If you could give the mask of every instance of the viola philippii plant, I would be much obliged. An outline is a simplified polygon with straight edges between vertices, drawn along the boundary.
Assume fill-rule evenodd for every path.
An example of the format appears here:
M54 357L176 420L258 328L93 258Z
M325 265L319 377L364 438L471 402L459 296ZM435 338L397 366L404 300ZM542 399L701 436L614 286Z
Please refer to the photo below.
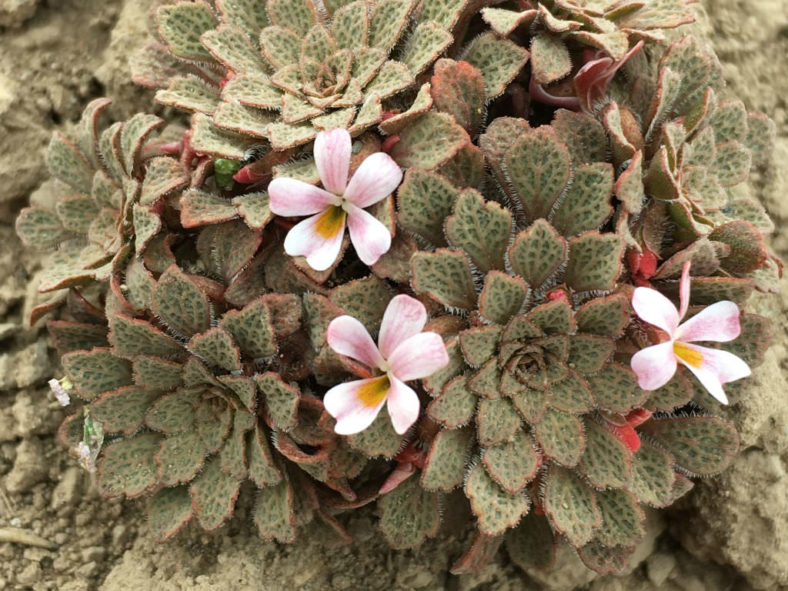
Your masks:
M392 548L412 548L441 531L441 504L448 493L466 512L470 544L451 569L456 575L480 569L504 545L510 559L524 570L550 567L558 545L569 545L589 568L604 574L624 570L646 532L645 507L666 508L693 487L693 478L717 475L732 462L740 446L737 431L710 396L731 406L758 393L745 378L761 364L770 339L769 321L747 310L752 292L775 293L783 267L765 241L774 227L747 177L769 167L776 126L728 94L715 53L689 34L667 44L663 33L693 20L688 1L323 0L161 2L154 15L151 43L133 59L134 80L157 90L156 101L192 113L186 128L144 114L104 126L105 98L89 104L79 125L55 134L46 160L60 190L48 204L26 208L16 222L21 240L48 250L40 289L51 297L33 311L34 322L44 317L64 374L51 389L71 409L57 436L95 475L103 496L144 499L152 535L160 542L176 536L189 522L209 531L224 526L241 503L262 538L287 543L314 536L333 544L349 543L347 514L374 503L380 531Z

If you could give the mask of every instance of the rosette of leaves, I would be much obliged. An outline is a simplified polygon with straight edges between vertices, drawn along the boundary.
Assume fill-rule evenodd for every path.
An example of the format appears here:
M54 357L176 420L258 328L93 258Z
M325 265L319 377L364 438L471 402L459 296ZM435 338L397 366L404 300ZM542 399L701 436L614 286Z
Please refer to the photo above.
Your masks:
M719 288L727 282L733 291L750 282L763 290L775 290L780 264L768 252L762 236L774 231L774 225L757 199L751 195L746 183L751 170L768 163L776 132L774 123L762 114L748 114L741 100L722 98L724 85L719 62L710 50L689 36L672 45L657 63L655 77L640 77L637 82L611 89L614 96L621 96L621 104L612 101L599 115L610 139L613 159L620 172L616 182L616 194L620 202L621 220L631 219L630 230L636 242L666 260L655 276L656 280L678 277L675 266L692 259L695 273L732 280L715 282ZM633 70L643 71L645 57L632 62ZM715 290L716 300L731 299L723 291Z
M167 196L179 191L189 183L189 176L175 159L157 155L156 147L150 144L151 136L165 123L154 115L139 114L124 122L117 122L100 132L99 117L110 103L109 99L96 99L87 106L78 125L69 135L55 131L48 148L46 159L49 170L59 183L59 195L53 209L37 206L25 208L16 220L17 233L25 244L54 251L45 262L39 290L45 292L105 281L109 278L115 258L123 247L136 239L137 249L141 252L147 242L161 227L159 203Z
M352 487L373 456L393 458L403 443L388 424L379 423L365 434L346 440L333 434L333 421L316 395L318 382L339 382L349 370L325 343L325 331L332 318L350 312L373 328L378 326L390 295L385 282L372 276L327 290L301 276L302 285L271 263L274 247L264 242L263 232L239 218L232 221L196 224L177 234L160 233L141 257L125 249L114 265L106 309L108 326L89 318L51 322L49 328L76 396L85 401L91 419L102 423L106 440L98 462L98 484L103 496L148 497L151 530L158 540L168 539L192 519L205 529L216 529L231 517L242 485L256 490L254 520L262 537L290 543L305 528L336 543L350 540L332 514L370 501L375 495L355 493ZM66 419L59 433L69 447L81 440L84 410ZM290 281L290 290L280 294L270 288Z
M665 40L662 31L693 22L694 17L690 8L691 0L633 1L605 0L528 0L520 3L521 11L493 7L482 9L483 18L498 35L508 36L519 30L529 31L532 75L536 83L546 86L564 79L571 73L576 62L577 49L585 47L601 51L614 60L621 60L636 41L658 42Z
M444 493L461 486L478 523L478 537L453 570L462 573L479 567L505 539L511 557L523 567L551 562L556 540L564 538L590 567L605 573L620 569L644 533L642 505L666 507L692 486L684 474L709 475L723 470L737 451L738 438L734 427L716 417L659 416L639 428L649 436L635 452L616 434L634 409L671 410L690 402L695 391L684 373L657 392L642 391L619 349L630 321L629 297L618 284L625 241L610 228L615 170L604 160L606 148L601 124L586 115L561 112L552 125L531 129L524 120L499 118L492 122L478 142L502 190L489 200L473 188L458 189L439 173L409 170L399 191L399 224L429 247L411 257L412 288L455 314L434 322L444 333L451 359L447 368L423 381L433 398L426 413L438 426L418 483L389 493L398 499L382 506L384 532L404 545L418 543L431 530L430 504L416 502L420 495ZM401 512L402 507L427 506L423 511Z
M211 5L201 2L184 2L160 7L156 15L158 41L134 59L134 79L143 85L158 88L157 101L195 112L192 141L196 150L240 160L249 144L267 140L274 150L285 150L310 142L320 130L344 127L356 135L384 120L384 111L407 109L413 102L418 78L455 42L452 32L484 3L467 0L447 0L419 3L414 0L358 1L325 2L321 10L312 0L270 0L253 3L236 0L225 0ZM490 49L482 44L476 50L480 54ZM499 69L491 64L491 76Z

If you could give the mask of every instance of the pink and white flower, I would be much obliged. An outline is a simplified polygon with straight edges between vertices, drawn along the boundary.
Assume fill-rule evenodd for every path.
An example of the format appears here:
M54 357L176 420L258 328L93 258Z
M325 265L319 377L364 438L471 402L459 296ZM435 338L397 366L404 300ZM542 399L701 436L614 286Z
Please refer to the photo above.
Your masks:
M732 301L721 301L707 307L684 323L679 325L688 310L690 291L690 262L686 262L683 268L680 284L680 311L661 293L651 288L639 287L635 289L632 300L633 309L642 320L659 328L667 333L669 339L641 350L631 358L631 367L637 376L640 387L647 391L662 388L673 376L679 363L687 367L713 397L724 404L729 403L721 385L749 376L751 372L749 366L740 358L730 352L689 344L698 341L728 342L737 338L741 331L738 306Z
M284 244L285 251L292 256L305 256L308 264L315 270L322 271L331 267L340 253L346 224L359 259L367 265L373 265L391 246L390 230L364 209L386 198L399 186L403 175L401 169L389 155L382 152L372 154L363 161L348 183L348 178L352 153L352 142L350 134L344 128L318 134L314 147L315 163L324 188L320 188L292 178L280 177L269 183L270 210L277 215L287 217L310 216L293 227L287 235Z
M403 435L418 419L420 412L420 401L415 391L403 382L427 377L448 364L448 352L441 336L433 332L422 332L427 320L427 312L422 303L406 294L393 297L384 314L377 347L361 322L350 316L340 316L329 324L327 335L328 344L336 352L358 361L382 374L371 378L353 381L334 386L326 394L323 401L326 409L337 421L335 432L346 435L358 433L369 426L386 402L395 432Z

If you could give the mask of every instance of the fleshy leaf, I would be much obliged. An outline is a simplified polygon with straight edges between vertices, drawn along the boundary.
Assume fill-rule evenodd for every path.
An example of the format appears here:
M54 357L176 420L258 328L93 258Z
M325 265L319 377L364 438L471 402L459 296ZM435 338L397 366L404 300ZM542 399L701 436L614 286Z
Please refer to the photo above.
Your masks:
M510 439L520 427L522 419L511 401L505 397L490 400L485 398L480 400L477 415L477 436L481 445L485 446L494 445Z
M292 487L286 479L280 483L262 488L258 494L256 507L254 513L254 522L262 539L274 539L282 543L294 542L296 534L293 511L294 500Z
M172 265L161 276L153 292L151 306L152 311L167 324L167 326L180 335L188 336L208 330L210 324L210 311L208 299L195 283L188 278L177 266Z
M602 515L599 509L594 492L577 476L571 471L552 464L549 469L545 478L544 509L553 526L558 532L563 534L572 545L576 547L582 546L591 540L597 529L602 523Z
M585 450L578 466L578 470L588 478L592 485L600 489L610 487L619 488L628 486L631 479L631 453L627 445L617 439L610 431L593 421L587 419L585 423L586 445Z
M570 240L569 249L569 259L566 274L566 283L576 291L611 290L615 285L621 270L621 259L624 250L622 241L617 235L601 234L594 232L588 232Z
M192 483L190 487L195 513L202 527L209 531L215 529L224 523L232 514L237 496L240 488L240 481L222 471L220 459L216 457L209 462L207 466Z
M445 228L446 236L452 245L462 249L471 259L475 266L484 273L494 269L504 270L504 258L509 242L513 216L496 202L485 202L483 198L476 190L464 190L455 204L453 214L446 219Z
M411 125L401 131L400 140L393 147L390 154L399 165L405 168L417 167L428 170L438 167L452 158L469 140L467 132L445 113L427 112Z
M206 450L196 431L189 431L166 438L163 442L156 455L159 478L161 483L168 486L191 482L202 467L206 456Z
M107 349L94 349L90 351L74 351L63 356L61 362L78 395L85 400L92 400L102 394L123 386L130 386L132 383L131 364L124 360L114 355Z
M437 535L440 524L440 516L437 494L422 489L419 485L419 481L415 478L409 478L394 489L383 496L378 503L380 514L380 527L389 544L396 549L412 548L422 543L425 538Z
M408 170L398 191L398 221L403 228L424 238L437 246L442 246L446 244L443 229L444 220L450 215L461 193L442 176L432 172L427 172L416 168Z
M99 474L98 483L100 492L107 497L115 497L124 495L128 498L137 497L149 490L156 484L157 472L154 456L159 447L161 436L153 433L145 433L129 439L122 440L111 444L104 449L99 464Z
M193 336L187 345L190 351L210 366L215 366L230 372L241 370L240 353L229 332L222 328L217 327Z
M466 465L473 441L473 429L445 429L439 431L432 443L431 447L421 474L421 486L430 491L442 491L447 492L462 484L466 470Z
M565 466L571 467L576 465L582 456L586 443L582 422L573 414L564 412L553 408L549 408L535 427L535 436L546 456Z
M184 350L181 344L157 329L149 323L142 320L133 319L123 315L117 315L111 318L109 340L113 347L113 352L120 357L131 359L139 355L149 355L168 358L182 355Z
M463 253L446 249L441 249L434 252L417 252L411 260L412 276L412 284L415 291L426 294L437 301L447 306L469 310L475 308L477 298L473 278L469 264Z
M254 377L258 388L265 402L267 414L274 426L278 429L288 431L296 425L296 419L300 394L297 388L284 382L278 374L270 372Z
M513 243L508 252L509 263L516 274L523 278L528 285L537 288L543 285L566 261L568 247L566 242L546 220L538 219L528 229L517 234Z
M519 429L511 441L503 442L485 449L482 453L482 461L489 475L508 493L515 494L521 491L529 481L533 479L537 472L540 461L530 437Z
M155 494L150 500L148 509L150 530L156 541L163 542L169 539L181 530L183 526L191 520L192 514L192 506L191 497L187 487L174 487L164 489Z
M522 516L528 512L529 506L528 498L523 494L509 494L498 485L487 473L482 464L479 463L472 468L466 480L464 490L466 495L470 501L472 511L477 518L479 530L484 535L498 535L517 524Z
M656 507L664 507L673 502L673 486L676 478L674 470L672 469L673 459L668 453L653 446L644 441L632 458L632 489L640 502Z
M487 32L475 38L462 54L462 58L481 72L485 83L485 92L488 101L498 97L503 93L508 85L517 75L527 62L529 55L528 51L506 39L501 38L489 32Z

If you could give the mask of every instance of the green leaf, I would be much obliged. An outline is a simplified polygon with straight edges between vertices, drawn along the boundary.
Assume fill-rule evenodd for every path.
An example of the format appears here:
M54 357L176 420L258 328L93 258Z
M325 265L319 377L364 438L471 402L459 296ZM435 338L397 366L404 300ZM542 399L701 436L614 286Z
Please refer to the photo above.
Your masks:
M28 212L22 224L31 224L29 229L39 234L35 237L41 242L31 242L31 238L20 235L23 240L39 247L54 245L65 237L64 229L70 232L85 234L89 232L91 224L100 211L98 205L94 199L86 195L78 194L64 197L55 204L57 215L60 219L60 223L54 222L47 217L51 216L51 212L36 208L26 208L23 213ZM53 242L52 232L62 235ZM20 233L20 221L17 221L17 232ZM28 218L33 213L33 219ZM22 230L27 229L22 225Z
M612 290L621 271L621 259L623 255L624 246L619 236L612 234L601 234L592 230L570 240L569 247L569 259L565 277L567 285L576 291Z
M393 458L403 448L403 437L395 432L387 413L381 412L367 429L348 437L347 441L352 448L363 453L369 457L383 457L387 459Z
M158 468L158 477L161 483L168 486L191 482L202 467L206 456L206 450L196 431L189 431L166 438L162 443L155 457Z
M535 80L539 84L546 85L562 79L570 73L572 66L569 51L560 36L552 34L546 31L542 31L533 38L531 45L531 63Z
M256 385L253 379L249 377L241 375L226 375L218 377L219 382L225 386L236 395L245 408L251 412L255 412L257 407L257 390ZM235 415L240 417L240 412Z
M523 494L510 494L503 490L487 473L482 464L477 464L471 470L466 480L464 490L466 495L470 501L472 511L477 518L479 531L483 534L489 536L502 534L506 530L516 525L522 516L528 512L529 506L528 497Z
M237 101L243 106L261 109L281 109L283 94L278 87L274 86L267 76L260 74L246 73L229 80L222 91L222 98L227 102Z
M127 386L105 393L91 405L91 416L100 421L105 432L121 432L126 435L134 433L142 424L151 403L161 395L161 390L151 390L134 386Z
M628 298L622 294L617 294L611 296L596 298L585 303L576 311L575 316L578 332L582 332L616 338L620 336L629 322L630 306Z
M182 389L173 393L163 396L148 410L145 420L149 427L169 435L180 433L193 429L196 416L195 406L199 401L199 392L188 389Z
M233 132L243 136L248 136L252 138L268 138L269 126L277 120L277 116L260 110L256 108L243 105L233 100L223 102L217 108L213 116L213 123L216 128L229 132Z
M440 514L437 495L421 488L416 478L409 478L400 484L393 490L382 496L378 503L380 514L380 528L391 547L395 549L413 548L422 543L425 538L436 536L440 526Z
M174 357L181 356L184 350L181 344L157 329L149 323L143 320L133 319L123 315L115 315L110 320L110 331L109 340L113 347L113 352L118 356L128 359L132 359L139 355L151 355L157 357Z
M185 228L191 228L228 221L238 217L238 211L230 200L198 189L191 189L182 195L180 199L181 213L181 222Z
M221 471L221 460L217 457L210 461L205 468L193 482L190 487L194 510L201 526L208 531L215 529L222 525L232 514L237 496L240 488L240 482L235 478Z
M479 367L488 361L496 353L502 332L500 327L492 326L481 326L468 329L460 333L460 344L465 359L468 364L473 367Z
M148 510L149 517L148 521L151 533L156 541L161 543L169 539L179 532L185 524L189 522L192 516L192 507L191 498L187 486L166 488L156 493L150 500Z
M52 248L69 237L69 232L64 228L58 215L48 210L37 207L28 207L21 211L15 223L16 232L24 244L28 246L35 246L39 248ZM62 200L58 204L66 202Z
M554 382L550 386L550 392L549 399L550 405L560 410L574 414L579 414L587 412L594 408L595 404L589 385L578 373L570 370L568 378Z
M512 438L522 423L521 417L512 403L507 397L492 399L482 398L479 403L476 419L477 425L477 435L480 445L488 446L497 444Z
M445 342L449 358L449 362L447 366L435 372L428 377L422 380L423 387L434 396L440 394L445 385L453 378L462 372L466 367L461 351L458 338L452 338Z
M123 386L132 386L131 363L115 356L107 349L96 349L89 351L77 351L65 354L61 360L64 370L74 386L76 392L83 400L92 400L102 394Z
M441 59L436 62L432 79L432 97L437 110L447 113L473 137L479 133L485 117L485 94L484 79L480 71L467 62L458 62L448 59Z
M430 2L423 4L419 15L419 20L424 21L434 21L441 27L447 30L451 30L457 23L464 10L466 9L468 4L467 0L434 0Z
M485 202L481 194L471 188L462 192L454 207L453 214L446 219L446 236L453 246L460 248L468 254L475 266L485 273L493 269L504 270L504 258L509 242L512 225L512 215L496 202Z
M167 89L159 90L155 96L155 101L163 105L172 106L180 109L213 115L220 103L220 94L217 87L198 78L186 77L176 77L171 80Z
M248 466L249 478L260 488L276 484L282 480L282 475L279 469L274 462L266 436L265 432L261 426L257 425L254 430L247 433Z
M575 324L571 306L572 305L560 299L542 304L532 309L525 317L528 322L545 334L552 335L562 335L574 332Z
M274 329L269 309L265 299L260 298L245 306L241 311L231 310L225 313L219 325L232 336L232 341L237 344L243 354L253 359L268 357L275 354L277 350Z
M203 399L198 406L196 416L197 430L204 445L209 453L215 453L219 451L228 436L231 426L232 411L225 398L216 397Z
M241 367L240 351L234 342L229 332L222 328L217 327L200 334L194 335L188 343L188 348L190 352L198 357L208 365L221 368L229 372L239 371Z
M446 244L443 229L444 220L450 215L456 202L459 198L460 192L443 177L433 172L424 171L417 168L412 168L406 172L404 179L398 190L398 223L405 229L420 236L438 247Z
M420 74L434 62L453 42L453 36L446 30L433 22L427 21L421 21L410 35L399 60L406 65L411 73L415 75Z
M261 537L268 540L274 539L282 543L291 543L295 540L296 532L294 524L293 506L294 502L292 487L286 479L277 484L262 488L258 494L256 507L254 513L254 522Z
M518 277L512 277L503 272L491 271L485 276L485 283L479 298L479 313L486 319L501 325L505 325L517 314L521 311L525 304L528 293L528 285Z
M388 52L400 38L414 5L413 0L391 0L376 5L369 26L369 46Z
M225 223L212 225L202 231L197 241L197 251L207 267L217 275L221 276L227 284L231 284L233 280L253 259L262 241L262 236L261 232L251 229L241 221L233 221Z
M610 166L604 163L608 160L609 144L608 134L602 124L594 117L581 112L576 112L560 108L556 113L551 124L557 135L558 140L566 146L569 151L572 168L576 171L588 164L593 168Z
M536 476L540 463L540 459L529 436L521 430L518 430L511 441L506 441L484 449L482 453L482 461L490 477L494 480L508 493L515 494L519 492Z
M95 347L108 347L107 330L105 326L66 321L56 320L47 322L47 329L53 344L60 354L78 350L89 350Z
M538 219L528 229L517 234L508 252L508 260L515 273L524 279L527 284L533 288L538 289L551 277L556 273L566 260L568 249L567 243L546 220Z
M687 375L688 370L680 367L672 379L664 386L652 392L646 402L646 407L650 410L672 411L677 408L682 407L692 400L694 394L692 385Z
M178 161L168 157L155 157L146 162L145 177L143 181L139 201L140 205L151 206L167 195L185 187L189 183L189 178Z
M253 143L252 139L238 134L221 130L214 125L210 117L201 113L195 113L192 118L192 133L191 144L195 151L205 154L233 160L241 160L249 146Z
M731 222L717 226L708 236L710 240L726 244L731 247L731 254L722 258L721 265L724 270L730 273L740 275L751 273L762 267L769 256L761 234L752 223L742 220L736 220Z
M585 450L578 466L578 470L586 476L591 484L599 489L611 487L616 488L628 487L631 480L631 473L632 455L626 444L620 441L609 431L602 426L591 420L587 420L585 424L586 444Z
M152 311L172 330L181 335L188 336L203 332L210 327L210 308L208 299L198 286L193 282L175 265L171 265L161 276L153 292L151 306Z
M640 428L641 433L649 436L661 447L671 453L677 465L689 472L702 476L715 475L729 466L739 448L739 438L735 428L730 424L717 417L672 417L664 419L653 419L643 424Z
M273 372L268 372L255 376L257 386L265 401L267 414L270 420L277 429L287 431L296 426L298 406L300 397L299 391L296 387L286 384L279 375Z
M257 72L265 71L266 65L262 58L256 44L252 43L247 35L242 30L223 25L217 29L208 31L201 36L202 43L215 58L235 73Z
M462 53L462 58L481 72L485 83L485 92L488 101L498 97L503 93L508 85L517 75L525 65L529 56L528 51L507 39L501 38L490 32L486 32L474 39L471 43Z
M532 568L549 568L554 564L556 543L553 531L548 521L545 517L534 512L529 512L516 527L506 531L506 548L510 558L517 566L524 570Z
M360 321L371 334L378 331L386 308L391 298L391 292L386 282L375 276L370 276L366 278L348 282L333 289L329 295L329 301L341 308L349 315Z
M672 468L673 460L668 453L650 445L643 440L639 449L632 457L632 490L637 496L639 501L654 507L665 507L673 502L673 486L676 479L676 475Z
M159 447L161 440L161 436L153 433L145 433L128 439L118 441L107 446L103 451L98 468L99 473L98 482L100 493L107 497L116 497L124 495L128 498L138 497L156 485L157 471L154 456Z
M299 37L303 37L316 24L317 20L316 8L311 0L267 0L266 5L269 18L273 24L288 28L294 31Z
M176 388L182 384L181 375L181 363L167 361L154 357L139 355L133 360L133 370L134 382L136 385L153 389L168 390Z
M596 496L592 490L579 478L571 471L552 464L548 470L545 480L544 501L544 509L554 528L566 537L570 544L576 547L582 546L592 539L596 531L602 524L602 515L597 503Z
M465 376L458 376L449 382L438 397L431 402L426 413L433 419L449 429L454 429L466 424L473 418L477 403L477 396L468 386Z
M444 113L428 112L400 133L400 141L395 144L391 150L390 155L400 166L406 168L417 167L427 170L435 168L449 161L469 140L468 133L448 115Z
M81 193L90 194L94 172L87 159L72 141L60 132L55 132L52 136L46 154L46 163L50 173L76 191Z
M466 467L474 440L472 428L440 430L434 438L421 473L420 485L428 491L439 491L448 492L461 485L465 475Z
M236 208L248 226L253 229L262 230L276 216L270 211L269 200L269 196L267 192L262 191L243 195L233 198L232 203Z
M200 3L179 3L181 4L160 7L157 12L158 32L169 46L172 53L181 58L205 62L214 62L213 57L205 48L201 41L201 34L216 27L216 22L210 9L207 5Z
M611 196L613 188L613 169L611 164L601 162L583 166L574 171L572 181L552 218L552 224L563 236L570 237L588 230L595 230L602 226L612 213Z
M644 524L645 516L634 495L628 491L615 489L596 492L596 498L603 518L601 527L595 534L595 539L607 546L633 546L640 542L646 532Z
M446 306L470 310L476 307L477 296L469 263L463 253L446 249L440 249L434 252L418 252L411 258L412 282L414 290L419 293L423 293Z
M331 27L332 36L340 49L354 49L359 46L364 46L367 44L369 28L369 16L366 5L360 1L346 4L334 12L332 16Z
M570 178L570 161L568 149L559 141L556 132L549 126L544 126L521 135L513 145L506 158L505 163L512 185L516 191L528 221L547 217L553 207L559 199Z
M586 441L582 422L573 414L561 411L554 408L548 408L539 422L535 425L535 436L545 455L563 465L569 467L577 465L583 453Z
M638 386L636 376L630 368L617 363L611 363L606 365L596 374L585 376L591 388L593 395L599 406L607 410L617 413L625 414L634 408L638 408L649 397L649 392L643 390Z
M609 360L613 353L615 348L615 344L613 340L605 337L583 334L576 334L571 337L569 341L569 356L567 361L569 366L584 374L593 373L597 371Z

